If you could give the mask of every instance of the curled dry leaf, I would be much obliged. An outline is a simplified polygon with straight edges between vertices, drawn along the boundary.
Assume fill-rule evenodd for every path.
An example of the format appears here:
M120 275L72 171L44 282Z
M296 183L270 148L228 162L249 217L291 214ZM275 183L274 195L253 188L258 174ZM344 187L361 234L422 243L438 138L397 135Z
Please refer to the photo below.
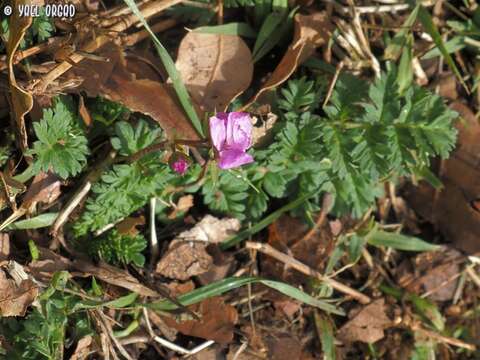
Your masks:
M24 152L28 147L28 143L24 117L33 108L33 100L32 95L17 84L13 68L15 53L19 46L24 36L26 31L32 23L32 17L20 17L19 12L15 10L9 22L9 36L7 44L7 55L8 73L10 88L10 96L12 112L17 128L18 137L17 139L20 147ZM14 0L12 3L13 8L16 9L21 5L32 4L40 5L44 2L24 0Z
M27 279L21 280L17 283L13 280L7 278L7 276L3 269L0 268L0 317L17 316L24 316L27 308L31 305L38 295L38 288L31 279Z
M219 243L225 240L235 232L240 229L240 223L238 219L229 218L219 219L207 214L204 218L191 229L180 233L171 243L167 252L157 264L156 272L164 276L175 279L185 280L191 277L205 273L210 269L213 261L211 256L207 253L206 248L208 244L212 244Z
M87 358L90 352L90 346L91 348L93 338L89 335L82 337L78 342L76 347L74 353L71 355L70 360L82 360Z
M245 107L256 101L263 93L278 86L287 80L301 63L305 61L314 51L318 47L326 43L329 39L332 33L333 26L330 21L326 12L318 12L310 15L305 15L297 14L295 17L295 30L293 42L272 74L261 88Z
M21 207L29 210L36 206L37 203L49 204L53 203L61 194L61 183L59 179L55 174L51 173L39 172L34 178L24 197Z
M190 195L185 195L179 198L179 199L173 210L168 216L169 219L175 219L179 214L187 212L189 209L193 207L194 203L194 199L193 195L188 194Z
M358 341L366 343L373 343L383 338L384 336L384 329L388 327L391 323L390 319L386 316L385 300L382 298L376 300L362 308L354 317L338 330L338 338L345 342L351 342Z
M72 78L79 78L83 80L81 86L74 88L75 92L86 91L89 96L95 96L100 95L119 103L131 110L139 112L152 117L162 128L170 139L179 138L187 140L199 140L198 135L170 92L168 86L159 82L148 79L140 79L128 69L124 54L120 47L112 43L107 43L95 53L109 61L103 62L86 59L82 61L65 75Z
M189 241L201 241L209 243L218 243L222 242L239 230L241 225L239 220L234 218L227 218L219 219L211 215L207 215L191 229L183 232L175 239Z
M142 284L135 278L126 271L121 270L115 267L102 262L97 266L96 266L89 262L82 260L75 260L73 263L73 267L86 276L93 276L107 283L130 290L137 293L142 296L158 297L159 295L157 292Z
M202 338L215 341L224 344L231 342L233 338L233 329L238 320L238 314L236 310L233 306L225 304L223 298L219 297L213 297L205 300L198 304L188 307L200 316L200 320L190 320L179 322L175 319L170 317L163 317L166 324L176 329L183 334Z
M189 32L183 39L180 44L176 66L181 75L183 81L193 98L204 111L212 112L217 111L225 111L231 101L247 89L251 82L253 74L253 65L251 52L243 40L238 36L234 35L212 34Z
M186 280L193 276L199 275L208 271L212 263L212 257L207 253L205 244L198 242L190 242L178 240L173 240L171 243L167 252L158 263L156 269L156 273L173 279Z

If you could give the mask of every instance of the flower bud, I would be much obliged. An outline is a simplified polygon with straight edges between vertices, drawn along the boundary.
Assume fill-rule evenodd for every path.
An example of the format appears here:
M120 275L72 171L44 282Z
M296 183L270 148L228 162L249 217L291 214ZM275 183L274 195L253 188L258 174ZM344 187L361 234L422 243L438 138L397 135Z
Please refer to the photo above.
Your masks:
M169 162L170 168L175 172L181 175L183 175L187 172L188 168L190 165L190 163L187 157L183 154L179 152L176 152L170 157Z

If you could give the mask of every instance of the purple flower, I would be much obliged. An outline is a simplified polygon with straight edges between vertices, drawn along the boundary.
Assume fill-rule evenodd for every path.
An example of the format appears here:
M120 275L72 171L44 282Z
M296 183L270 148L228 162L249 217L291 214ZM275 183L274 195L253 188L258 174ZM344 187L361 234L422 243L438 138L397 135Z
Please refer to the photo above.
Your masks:
M181 175L184 175L188 169L189 165L190 165L187 159L182 155L178 153L174 153L169 161L171 169L175 172Z
M210 131L210 135L218 157L218 166L222 169L228 169L238 167L242 165L250 163L254 161L253 157L245 152L251 146L252 134L252 124L249 114L242 112L232 112L228 113L218 113L209 119Z

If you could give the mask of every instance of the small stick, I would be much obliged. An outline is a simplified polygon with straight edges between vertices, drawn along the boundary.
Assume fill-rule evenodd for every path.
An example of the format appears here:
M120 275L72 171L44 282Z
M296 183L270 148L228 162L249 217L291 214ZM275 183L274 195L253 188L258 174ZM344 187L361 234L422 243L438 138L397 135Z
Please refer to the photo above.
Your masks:
M329 88L326 97L322 106L323 109L326 106L330 99L332 95L334 88L339 76L341 71L344 66L345 65L343 59L341 62L337 64L335 73L333 78L329 86Z
M286 264L300 272L310 276L316 277L317 279L326 283L336 290L343 293L351 296L363 304L367 304L371 302L371 298L354 289L351 288L335 280L329 278L305 264L277 250L270 245L256 242L246 242L246 248L256 250L272 257Z
M451 337L444 336L435 332L425 329L421 327L411 326L412 330L420 333L423 335L441 342L446 343L450 345L466 349L471 351L475 351L476 350L476 346L472 344L467 343L458 339Z
M319 216L315 224L309 232L304 236L300 242L308 241L308 240L312 238L315 233L321 228L330 210L333 203L333 199L332 195L328 193L324 195L322 202L322 208Z
M480 278L476 272L474 271L473 266L468 266L465 270L465 271L467 274L478 287L480 288Z

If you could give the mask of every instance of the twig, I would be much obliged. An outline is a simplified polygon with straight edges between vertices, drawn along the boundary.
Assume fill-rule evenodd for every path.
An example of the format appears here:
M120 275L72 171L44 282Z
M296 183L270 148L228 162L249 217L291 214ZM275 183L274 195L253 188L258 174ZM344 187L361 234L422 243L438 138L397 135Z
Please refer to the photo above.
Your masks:
M478 275L474 270L473 265L466 267L465 271L467 274L477 286L478 287L480 288L480 278Z
M324 108L328 103L331 97L336 83L340 74L340 73L344 66L344 61L339 61L341 62L337 64L335 73L329 86L328 91L323 104L322 103L322 108Z
M55 239L59 230L65 223L70 215L78 205L88 194L91 188L93 183L99 178L105 168L109 166L113 161L116 155L116 151L111 151L108 155L105 160L92 170L81 187L73 196L69 201L65 207L61 210L52 227L50 233Z
M467 343L458 339L451 337L444 336L435 332L425 329L419 326L412 325L411 328L414 331L418 332L427 337L431 338L440 342L446 343L450 345L466 349L471 351L475 351L476 350L476 346L472 344Z
M323 198L322 201L322 208L319 216L315 224L306 235L302 238L300 242L304 242L307 241L313 237L318 230L322 227L325 220L333 204L333 196L330 194L326 193Z
M269 245L256 242L246 242L246 248L258 250L258 251L270 256L286 264L300 272L310 276L316 277L317 279L326 283L336 290L345 294L349 295L363 304L367 304L371 302L371 298L354 289L351 288L335 280L329 278L292 257L282 253Z
M106 329L109 336L117 348L124 357L128 360L134 360L115 336L113 333L113 331L108 323L108 321L104 313L99 310L97 310L97 312Z
M159 253L159 247L156 229L156 198L152 197L150 200L150 237L151 265L155 262L158 257Z

